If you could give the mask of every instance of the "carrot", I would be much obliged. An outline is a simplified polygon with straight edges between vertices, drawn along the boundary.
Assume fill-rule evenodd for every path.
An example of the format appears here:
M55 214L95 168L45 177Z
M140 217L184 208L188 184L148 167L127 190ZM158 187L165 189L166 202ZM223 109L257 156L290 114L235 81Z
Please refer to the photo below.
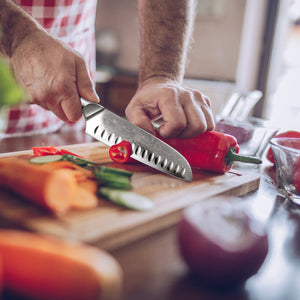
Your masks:
M48 209L55 214L61 214L66 212L70 208L72 200L76 195L78 188L76 180L71 170L66 170L64 169L51 171L30 163L24 160L15 158L0 159L0 186L9 189L18 194Z
M3 266L2 262L1 253L0 255L0 299L2 299L1 294L2 296L3 286L3 280L4 282L3 277L3 269L2 264Z
M98 204L98 199L95 193L89 190L85 187L79 186L77 195L72 200L71 204L71 208L76 209L82 210L87 209L91 209L97 206Z
M90 209L96 207L98 203L97 192L98 188L98 184L95 180L89 179L94 177L92 172L70 162L66 161L58 161L56 162L48 163L41 166L42 168L50 170L65 169L71 170L75 177L78 184L78 191L76 195L71 202L71 208L76 209Z
M73 170L75 175L78 182L86 180L88 178L94 178L93 172L77 165L72 163L73 162L65 161L55 161L57 162L53 162L45 164L40 167L42 167L49 170L64 169L68 169Z
M78 186L83 188L89 191L94 194L97 194L98 190L98 183L94 180L90 179L86 179L86 180L78 182Z
M15 295L19 295L30 299L47 300L59 299L70 300L91 300L98 299L107 300L120 299L121 293L123 275L119 264L110 254L98 248L74 242L72 243L24 231L10 230L0 230L0 253L3 263L3 267L4 289Z

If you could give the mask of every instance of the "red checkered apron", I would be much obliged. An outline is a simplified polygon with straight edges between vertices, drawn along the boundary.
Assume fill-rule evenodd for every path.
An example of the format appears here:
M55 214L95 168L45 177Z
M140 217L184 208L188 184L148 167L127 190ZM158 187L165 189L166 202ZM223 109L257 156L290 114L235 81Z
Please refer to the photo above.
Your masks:
M68 44L82 54L88 64L92 78L94 78L95 66L95 33L94 28L97 0L14 0L43 26L50 34ZM56 117L53 113L33 104L31 105L23 104L12 108L0 109L0 137L22 136L35 134L55 132L65 123ZM75 125L79 130L83 128L82 120Z

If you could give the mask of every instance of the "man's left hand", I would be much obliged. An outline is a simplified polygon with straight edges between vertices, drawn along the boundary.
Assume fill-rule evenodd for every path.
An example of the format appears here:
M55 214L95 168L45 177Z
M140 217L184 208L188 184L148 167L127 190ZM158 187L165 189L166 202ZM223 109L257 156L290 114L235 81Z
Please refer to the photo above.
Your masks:
M180 84L163 77L154 77L145 81L139 88L127 107L125 113L128 120L136 125L153 134L154 134L153 121L161 116L164 122L159 128L159 133L162 137L167 138L177 137L180 138L190 138L206 131L213 130L215 125L210 101L211 100L198 90L184 87Z

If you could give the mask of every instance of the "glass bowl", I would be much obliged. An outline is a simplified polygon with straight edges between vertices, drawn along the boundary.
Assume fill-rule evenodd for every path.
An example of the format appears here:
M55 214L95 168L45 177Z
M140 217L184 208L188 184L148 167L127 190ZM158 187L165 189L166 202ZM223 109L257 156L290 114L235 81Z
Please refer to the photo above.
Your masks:
M277 180L278 190L286 196L292 201L300 206L300 138L285 138L273 138L270 142L274 157L276 166L277 176Z

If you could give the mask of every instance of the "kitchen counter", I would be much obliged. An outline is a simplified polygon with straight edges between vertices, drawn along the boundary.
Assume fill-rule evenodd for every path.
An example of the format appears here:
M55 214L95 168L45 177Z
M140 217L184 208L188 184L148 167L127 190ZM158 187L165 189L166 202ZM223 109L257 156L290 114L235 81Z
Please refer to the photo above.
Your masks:
M270 247L268 255L263 265L258 273L247 281L241 288L233 291L224 291L210 290L202 286L193 279L179 255L176 240L176 227L168 228L110 252L119 261L124 271L124 295L122 299L153 300L178 300L209 299L217 300L230 299L248 300L252 299L259 300L294 300L299 299L300 291L300 208L276 193L276 170L266 162L258 168L248 167L250 172L258 172L262 175L259 189L240 197L240 201L244 201L258 218L266 224L269 233ZM28 150L33 146L49 145L58 146L82 143L88 143L94 140L82 132L77 132L62 129L59 133L38 136L13 138L4 139L0 141L0 153ZM5 223L1 222L1 226L6 227ZM237 168L247 168L241 166Z

